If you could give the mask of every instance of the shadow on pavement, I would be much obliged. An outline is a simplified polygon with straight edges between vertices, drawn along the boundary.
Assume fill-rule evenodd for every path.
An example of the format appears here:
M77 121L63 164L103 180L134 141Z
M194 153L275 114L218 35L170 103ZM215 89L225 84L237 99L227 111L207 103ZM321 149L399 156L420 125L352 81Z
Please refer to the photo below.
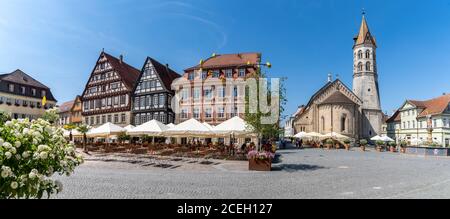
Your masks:
M280 164L282 165L277 165L272 167L272 170L275 171L284 171L289 172L306 171L313 171L322 169L326 169L326 167L314 165L302 164Z

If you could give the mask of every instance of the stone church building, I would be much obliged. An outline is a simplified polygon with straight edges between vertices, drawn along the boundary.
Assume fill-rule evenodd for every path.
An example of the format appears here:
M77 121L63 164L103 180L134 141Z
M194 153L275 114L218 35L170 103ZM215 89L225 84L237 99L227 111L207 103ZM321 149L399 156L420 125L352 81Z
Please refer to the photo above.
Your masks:
M375 38L370 32L364 14L358 35L354 39L353 53L354 57L353 78L353 89L351 89L338 79L332 81L330 74L326 85L314 94L306 106L302 106L299 113L295 117L293 125L296 133L301 132L315 132L325 134L334 132L348 136L356 139L365 138L367 139L381 133L383 114L381 110L379 93L377 68L376 61L376 52L377 44Z

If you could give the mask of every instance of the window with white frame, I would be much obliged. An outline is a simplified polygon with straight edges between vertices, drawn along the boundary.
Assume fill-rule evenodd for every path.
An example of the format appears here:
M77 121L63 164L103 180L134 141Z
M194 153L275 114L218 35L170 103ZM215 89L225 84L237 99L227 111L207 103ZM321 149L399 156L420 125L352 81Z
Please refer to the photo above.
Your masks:
M182 90L181 93L181 100L188 100L189 93L188 88L187 90L186 88Z
M210 99L212 99L212 91L213 93L212 88L207 88L204 90L205 94L205 98Z
M233 70L231 69L226 69L225 74L227 78L232 78L233 76Z
M159 106L158 99L159 98L158 95L154 95L153 98L153 107L157 108Z
M160 107L164 107L165 99L165 98L164 94L160 94L159 97L159 105Z
M185 109L181 109L181 113L180 117L183 119L187 119L188 117L188 109L184 108Z
M225 87L219 87L217 90L217 96L220 98L224 98L226 93Z
M13 84L9 84L9 92L14 92L14 85Z
M239 68L239 77L245 77L246 75L246 69L245 68L241 68L240 70Z
M193 113L193 118L198 119L200 118L200 109L198 108L194 108Z
M212 118L212 109L210 108L206 108L205 111L205 118Z
M196 100L200 99L200 88L194 88L194 93L193 98Z
M193 73L189 73L188 76L188 80L192 80L190 81L194 80L195 76L195 72L191 72Z
M220 118L224 118L225 116L225 108L223 107L219 107L217 112L217 116Z

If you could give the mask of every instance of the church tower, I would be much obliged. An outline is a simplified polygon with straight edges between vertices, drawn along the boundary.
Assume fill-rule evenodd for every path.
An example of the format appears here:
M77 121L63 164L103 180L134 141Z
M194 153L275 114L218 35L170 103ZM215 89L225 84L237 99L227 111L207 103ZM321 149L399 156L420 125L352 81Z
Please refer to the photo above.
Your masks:
M362 120L361 121L360 137L365 138L369 138L381 134L382 119L382 115L379 92L377 67L376 58L376 54L377 44L374 36L370 33L365 16L365 13L363 13L362 23L358 34L354 39L354 44L353 48L354 60L353 72L354 77L353 82L353 91L363 102L361 109Z

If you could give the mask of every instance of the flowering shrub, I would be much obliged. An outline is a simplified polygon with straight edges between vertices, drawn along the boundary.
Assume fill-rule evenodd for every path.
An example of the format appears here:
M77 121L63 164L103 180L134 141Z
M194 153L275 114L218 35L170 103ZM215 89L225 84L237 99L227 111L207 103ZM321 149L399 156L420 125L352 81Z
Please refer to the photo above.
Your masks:
M259 152L255 150L253 150L249 152L247 156L248 159L257 159L261 160L274 159L275 155L275 154L269 151L265 151Z
M23 120L12 120L0 125L0 165L1 169L0 184L0 198L42 198L46 191L48 198L52 194L62 191L62 184L50 178L56 173L69 176L73 172L75 167L79 165L83 162L81 155L76 153L75 147L64 139L62 129L51 126L49 122L41 119L30 121L27 119Z

